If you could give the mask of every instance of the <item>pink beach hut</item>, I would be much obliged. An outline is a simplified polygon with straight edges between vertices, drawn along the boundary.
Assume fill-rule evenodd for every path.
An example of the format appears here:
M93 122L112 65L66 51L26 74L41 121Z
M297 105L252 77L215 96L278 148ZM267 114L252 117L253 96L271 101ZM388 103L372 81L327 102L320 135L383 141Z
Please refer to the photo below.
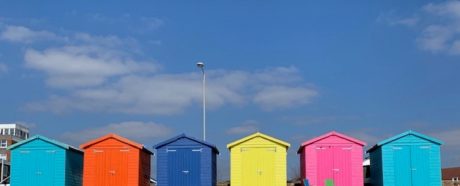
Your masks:
M308 180L311 186L325 186L326 182L329 183L333 182L335 186L364 186L363 177L363 170L362 166L363 158L363 147L367 144L361 141L333 131L305 142L301 146L298 151L300 155L300 160L301 164L300 168L302 177Z

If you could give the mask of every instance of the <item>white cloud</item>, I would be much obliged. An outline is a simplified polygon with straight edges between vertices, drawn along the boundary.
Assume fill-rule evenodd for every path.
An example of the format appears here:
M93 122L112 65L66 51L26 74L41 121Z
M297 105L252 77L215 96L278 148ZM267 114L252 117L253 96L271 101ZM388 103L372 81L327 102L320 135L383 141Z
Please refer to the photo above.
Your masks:
M26 67L44 73L46 78L46 83L52 88L60 88L59 94L51 95L48 100L31 103L25 107L32 110L63 112L74 110L97 112L106 112L167 115L183 112L186 108L201 102L201 75L197 73L188 73L170 74L158 72L159 65L144 58L136 40L130 39L123 39L116 36L96 36L85 33L77 33L70 36L64 36L45 31L34 31L28 28L19 26L9 26L2 34L9 33L13 27L22 31L24 36L14 38L8 37L10 41L19 42L30 42L42 39L53 39L60 38L60 42L53 43L51 47L40 49L29 48L25 50L24 58ZM318 93L314 88L302 85L306 84L298 69L292 66L286 67L275 67L256 70L252 72L235 70L208 70L207 103L211 110L226 105L234 105L255 104L267 111L290 108L308 104ZM161 19L149 19L144 19L161 25ZM126 50L127 46L131 50Z
M233 127L227 130L227 134L234 135L240 135L253 133L258 131L259 130L258 125L260 124L256 121L252 120L248 120L237 126Z
M364 148L368 149L370 148L379 142L383 140L384 139L380 136L372 135L369 130L362 130L358 131L353 131L348 133L347 135L352 136L357 139L362 141L366 143L368 145Z
M156 30L160 28L164 24L164 20L156 17L142 17L140 18L141 24L141 28L142 26L143 30Z
M92 88L83 88L72 90L68 95L54 96L47 101L29 104L28 108L34 110L42 110L47 111L51 109L56 112L62 112L70 110L99 111L144 114L158 114L165 115L183 112L187 108L195 104L201 103L202 96L201 81L201 75L198 73L184 73L182 74L167 74L147 75L143 76L137 75L132 75L124 76L114 82L107 83L106 85ZM317 93L315 89L304 87L299 87L290 78L298 80L299 76L297 73L292 73L293 70L285 70L290 68L279 67L260 70L253 73L242 71L208 70L207 103L210 109L215 109L227 105L241 105L255 103L265 110L284 109L307 104ZM285 81L273 82L269 81L271 75L282 77Z
M7 73L8 72L8 68L6 64L0 63L0 74Z
M382 20L393 26L396 25L400 25L409 26L420 32L416 39L417 46L422 50L438 54L460 55L460 1L456 0L447 1L438 3L430 3L424 6L411 17L401 18L396 15L394 11L390 11L387 13L380 15L377 20L381 21Z
M456 40L455 43L454 41L450 50L450 53L456 55L460 55L460 39L458 40Z
M264 110L270 110L282 108L286 108L303 105L309 103L312 99L318 95L318 92L313 88L297 86L293 87L287 86L267 86L262 89L258 92L256 94L254 98L254 102L261 106Z
M456 0L450 0L452 1L447 1L442 3L436 4L431 3L424 6L423 9L424 10L430 13L431 13L443 16L448 16L452 18L456 19L460 18L460 1Z
M86 15L90 20L98 22L102 24L119 25L125 25L126 28L131 31L135 33L151 33L151 31L153 31L157 30L162 27L165 23L165 20L161 18L157 17L139 17L133 16L130 14L125 14L117 16L108 16L101 14L95 13L92 14L86 14Z
M130 53L139 52L139 45L136 39L130 38L122 38L112 35L101 36L88 34L83 32L77 32L73 34L65 35L61 35L48 31L44 31L34 30L27 27L21 26L7 25L4 30L0 27L1 30L3 30L0 34L0 39L6 40L12 42L23 43L27 43L27 44L44 42L49 41L56 41L52 43L56 45L89 46L98 47L103 47L107 50L110 49L115 50L119 53L129 54ZM130 48L129 52L124 52L126 48Z
M441 140L445 143L444 146L449 147L455 147L458 149L460 149L460 142L459 138L460 134L460 129L455 129L457 130L452 130L436 132L431 134L432 136L437 138Z
M60 39L57 35L51 32L45 31L35 31L23 26L6 26L5 30L4 31L0 33L0 37L1 39L13 42L30 43L39 40L53 40Z
M26 67L46 73L47 77L47 84L53 87L66 88L84 87L100 85L104 83L109 79L131 74L148 73L154 72L158 69L158 65L150 60L143 60L137 41L129 38L123 39L113 35L103 36L97 36L84 33L76 33L69 36L58 35L48 31L38 31L22 26L7 26L0 34L0 38L12 42L27 43L47 41L60 41L54 42L47 48L38 50L30 48L25 50L24 59L26 63ZM5 71L6 67L4 66L1 70Z
M72 142L77 144L105 135L109 133L114 133L122 136L128 138L136 140L144 140L156 138L162 138L170 135L173 130L169 128L165 125L152 122L128 121L126 122L109 124L101 127L97 127L83 130L79 131L73 131L62 134L61 138Z
M153 64L145 62L137 62L129 58L121 56L117 52L94 46L65 46L67 47L46 49L45 51L40 51L29 49L25 52L25 59L27 67L45 72L48 76L47 82L49 86L66 88L73 87L81 87L99 85L103 83L110 77L124 75L133 73L154 71L156 67Z
M434 132L430 134L432 136L443 141L444 143L441 147L442 151L441 156L442 154L443 167L448 167L457 166L459 165L460 157L457 155L460 154L460 142L459 138L460 134L460 129L453 129L453 130Z
M421 35L417 40L423 50L425 50L433 52L442 52L448 50L450 46L449 47L449 42L454 35L454 34L450 28L444 26L436 25L430 25L423 31Z
M340 123L346 122L350 123L351 122L356 122L361 118L354 116L331 116L333 115L317 116L308 115L302 114L304 115L288 115L281 118L282 122L286 123L290 123L297 126L307 126L324 125L338 124L340 120Z
M389 12L382 13L377 17L377 21L380 22L382 22L391 26L403 26L412 27L417 25L420 21L420 19L418 15L413 15L409 17L402 17L398 15L397 15L395 11L387 11Z
M397 25L414 26L419 22L419 18L415 17L412 17L408 18L404 18L396 20L391 24Z
M106 49L116 49L117 54L118 53L129 54L129 52L122 52L125 51L128 47L130 52L139 52L139 44L136 39L130 38L121 38L113 35L101 36L97 35L93 35L86 33L79 32L75 34L66 42L73 45L85 45L102 47Z
M460 54L460 49L459 45L460 37L460 1L447 1L442 3L436 4L431 3L423 7L423 10L431 17L437 18L435 22L430 21L427 27L423 30L422 34L418 38L419 43L422 49L433 52L437 53L441 52L456 55Z

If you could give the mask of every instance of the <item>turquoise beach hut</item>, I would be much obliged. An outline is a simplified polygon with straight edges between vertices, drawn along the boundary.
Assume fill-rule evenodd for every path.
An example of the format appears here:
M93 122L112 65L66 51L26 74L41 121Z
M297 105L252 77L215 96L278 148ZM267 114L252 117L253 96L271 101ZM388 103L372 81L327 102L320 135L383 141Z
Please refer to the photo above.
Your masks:
M10 182L12 186L77 186L82 186L83 154L84 153L80 150L69 145L38 135L15 144L9 147L11 151L11 175Z
M385 140L377 144L367 151L370 156L371 166L370 164L371 178L371 182L373 186L385 186L389 185L394 186L441 186L441 172L440 149L441 141L425 135L412 131L408 131Z

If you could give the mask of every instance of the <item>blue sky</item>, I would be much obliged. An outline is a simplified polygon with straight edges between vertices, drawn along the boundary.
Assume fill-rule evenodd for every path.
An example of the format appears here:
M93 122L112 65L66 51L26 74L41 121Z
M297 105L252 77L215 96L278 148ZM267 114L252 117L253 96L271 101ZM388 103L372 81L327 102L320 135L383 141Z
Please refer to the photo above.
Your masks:
M158 142L181 133L201 138L201 87L200 72L194 64L200 60L206 61L208 77L208 141L217 145L222 153L219 159L220 178L227 178L229 157L224 145L255 131L260 131L291 143L288 160L290 176L298 166L298 158L295 152L301 142L332 130L336 130L368 142L368 147L383 139L412 129L444 140L442 159L444 167L460 166L460 97L460 1L370 1L354 2L332 1L199 1L140 1L136 2L90 1L67 2L35 1L25 3L4 1L0 7L0 123L18 122L30 126L33 134L41 134L75 145L108 132L115 132L143 143L150 147Z

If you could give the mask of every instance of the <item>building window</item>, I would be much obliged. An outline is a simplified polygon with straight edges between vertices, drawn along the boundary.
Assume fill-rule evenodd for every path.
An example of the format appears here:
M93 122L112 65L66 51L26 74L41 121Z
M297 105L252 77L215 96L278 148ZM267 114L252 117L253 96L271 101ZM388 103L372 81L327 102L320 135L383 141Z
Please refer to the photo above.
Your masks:
M1 141L0 139L0 148L7 148L8 144L7 146L7 140L6 139L2 139Z
M6 162L7 158L7 155L5 154L0 154L0 160L5 160Z

